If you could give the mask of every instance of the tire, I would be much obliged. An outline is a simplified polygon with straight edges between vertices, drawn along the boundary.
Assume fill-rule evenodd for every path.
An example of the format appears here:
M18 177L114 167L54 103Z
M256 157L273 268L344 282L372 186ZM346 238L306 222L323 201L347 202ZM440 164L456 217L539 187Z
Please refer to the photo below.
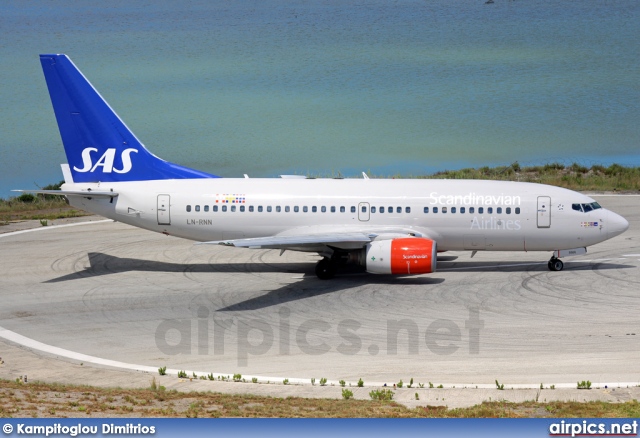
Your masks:
M327 280L332 278L335 276L336 270L334 263L332 263L330 259L324 258L317 263L315 270L317 277L322 280Z
M564 266L563 262L559 259L553 259L549 260L548 265L549 270L554 271L562 271Z

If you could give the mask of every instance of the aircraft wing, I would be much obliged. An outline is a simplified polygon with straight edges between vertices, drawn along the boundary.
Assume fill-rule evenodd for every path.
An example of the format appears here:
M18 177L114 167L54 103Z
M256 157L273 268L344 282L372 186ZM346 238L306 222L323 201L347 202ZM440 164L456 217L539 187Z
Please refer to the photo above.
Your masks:
M309 247L309 251L318 246L332 246L345 249L350 248L359 248L372 241L377 236L364 233L355 232L353 233L337 233L300 235L288 236L275 236L227 240L204 242L200 244L214 244L237 247L254 248L289 249Z
M90 198L113 198L119 195L117 192L107 191L74 191L52 190L12 190L15 192L31 193L40 194L52 195L65 196L80 196Z
M418 232L414 229L404 229L362 229L349 231L345 230L334 232L308 232L311 230L296 230L292 233L285 235L280 235L252 238L246 238L203 242L199 244L215 244L234 247L276 249L307 251L320 251L328 247L344 249L358 249L375 240L384 240L405 237L426 237L423 233Z

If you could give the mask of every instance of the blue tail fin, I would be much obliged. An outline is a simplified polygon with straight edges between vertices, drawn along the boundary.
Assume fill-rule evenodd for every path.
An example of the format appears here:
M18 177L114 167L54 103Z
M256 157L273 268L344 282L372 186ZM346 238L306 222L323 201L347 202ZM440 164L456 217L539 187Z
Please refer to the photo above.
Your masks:
M107 182L197 178L216 178L216 176L167 162L150 153L135 136L67 56L62 54L42 54L40 58L69 165L74 182Z

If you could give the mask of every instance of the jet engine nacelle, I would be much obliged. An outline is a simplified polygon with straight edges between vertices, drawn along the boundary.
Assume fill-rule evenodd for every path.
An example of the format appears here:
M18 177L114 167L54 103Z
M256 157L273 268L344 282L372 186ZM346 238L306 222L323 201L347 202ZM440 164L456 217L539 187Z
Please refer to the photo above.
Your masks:
M366 246L365 265L367 272L377 274L392 274L399 275L432 273L436 271L437 253L436 242L426 238L399 238L397 239L374 241Z

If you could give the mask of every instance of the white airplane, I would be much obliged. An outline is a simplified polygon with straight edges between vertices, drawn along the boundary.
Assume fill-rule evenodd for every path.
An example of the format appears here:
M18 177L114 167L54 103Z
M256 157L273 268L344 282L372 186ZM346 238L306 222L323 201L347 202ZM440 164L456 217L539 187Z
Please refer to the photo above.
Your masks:
M369 273L405 275L436 272L437 252L455 250L483 251L554 251L547 267L554 272L564 269L560 257L585 254L588 247L627 231L628 223L623 217L603 208L588 196L559 187L529 183L475 180L428 180L369 179L363 173L364 179L307 179L303 177L258 178L222 178L165 161L150 153L128 128L66 55L39 55L68 161L62 168L65 180L60 191L29 191L66 196L72 206L136 227L206 243L249 248L265 248L319 253L323 258L316 265L316 274L321 280L333 277L340 265L349 262L360 263Z

